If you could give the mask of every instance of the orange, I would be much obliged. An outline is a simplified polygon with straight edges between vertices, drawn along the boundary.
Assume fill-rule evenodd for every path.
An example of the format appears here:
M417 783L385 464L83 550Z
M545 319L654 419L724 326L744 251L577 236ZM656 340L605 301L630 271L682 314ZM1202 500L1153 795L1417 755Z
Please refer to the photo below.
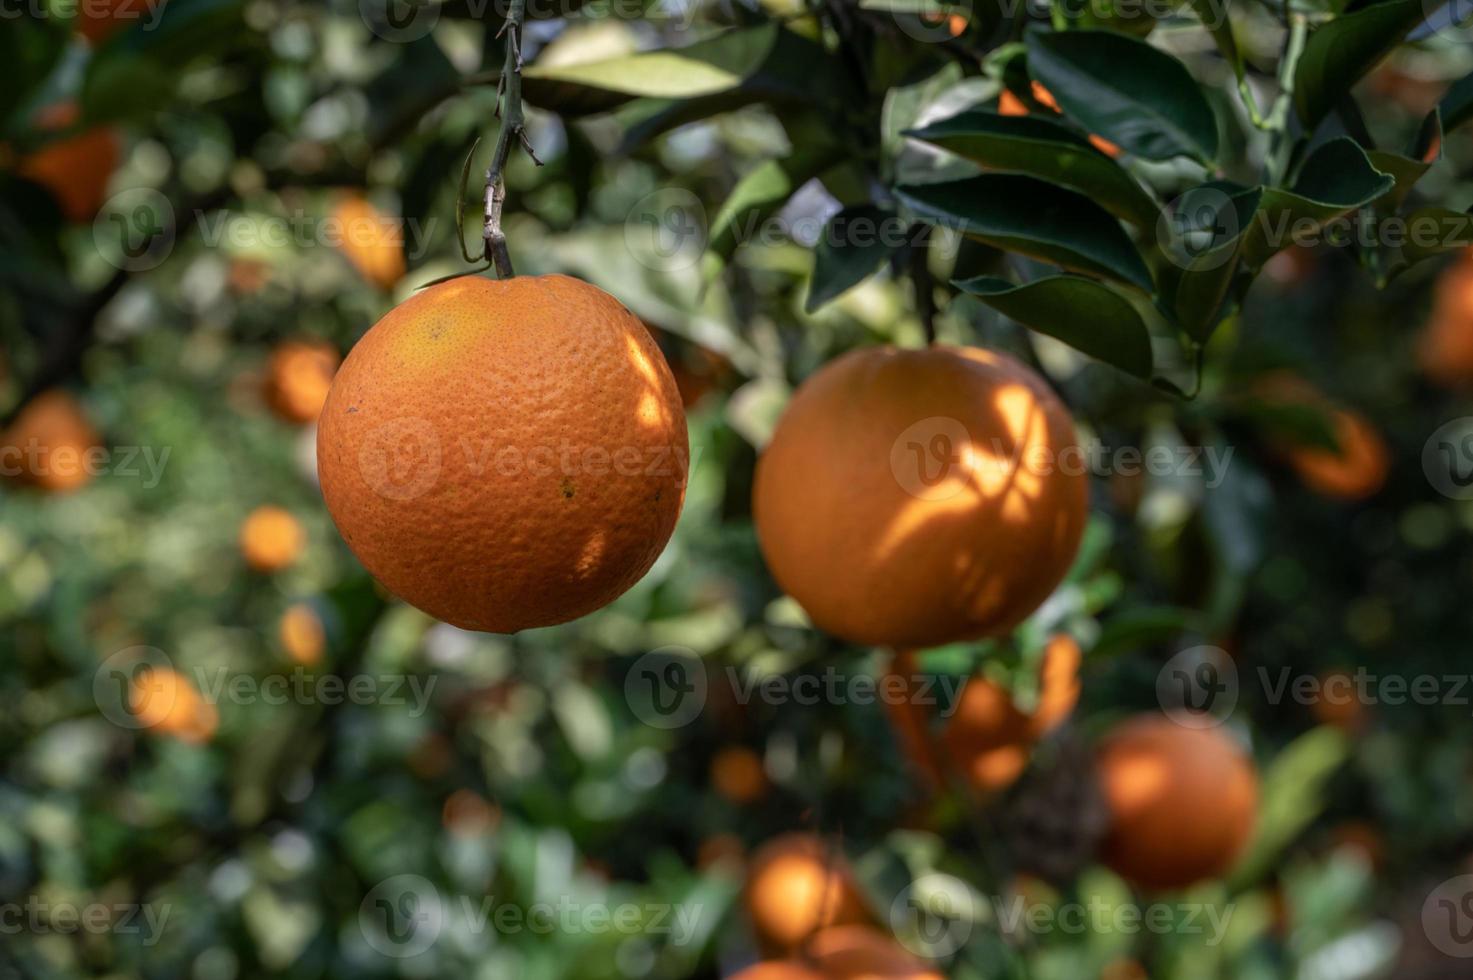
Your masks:
M942 731L941 741L950 764L958 770L975 789L985 793L997 791L1011 785L1026 767L1029 746L1032 742L1029 718L1016 707L1008 691L990 680L971 678L965 684L954 713Z
M1008 89L1003 89L998 99L998 113L1005 116L1024 116L1029 114L1029 110L1025 103ZM1031 97L1041 105L1056 114L1061 112L1059 105L1050 91L1038 81L1031 81ZM1102 137L1091 134L1088 139L1094 147L1111 158L1119 157L1120 151L1119 147Z
M826 980L825 976L815 972L800 963L789 961L767 961L753 965L731 976L728 980Z
M865 923L871 920L848 864L837 845L805 833L792 833L769 840L752 854L743 900L753 928L764 947L779 951L792 951L819 930L832 925Z
M762 761L759 755L749 748L737 746L724 748L715 755L711 764L711 783L719 795L736 804L745 804L754 802L766 794L768 786Z
M850 352L822 368L798 389L757 465L752 508L761 549L778 584L801 604L818 627L854 643L921 648L1008 632L1032 613L1063 579L1076 552L1087 517L1087 483L1071 416L1040 376L1005 354L973 348L938 347L916 350L876 347Z
M501 814L498 807L474 791L467 789L460 789L453 792L446 800L442 809L442 823L447 830L458 836L477 837L492 829L499 823Z
M106 199L108 181L118 162L121 147L116 132L109 128L96 127L71 135L63 136L44 145L21 161L17 173L51 191L67 221L84 224L94 219ZM46 132L65 130L76 123L80 112L74 103L57 103L38 113L35 120L38 129Z
M1100 853L1104 863L1130 882L1149 889L1179 888L1225 873L1244 848L1253 832L1258 800L1258 781L1255 767L1240 747L1220 730L1185 728L1160 715L1142 715L1118 725L1102 740L1097 757L1099 780L1111 821Z
M326 645L325 631L321 620L310 604L302 602L293 605L284 612L278 624L278 639L281 647L292 661L302 666L313 666L321 661Z
M1464 251L1459 261L1447 267L1439 277L1435 290L1431 317L1419 340L1417 354L1420 366L1429 379L1437 384L1452 387L1473 383L1473 248Z
M383 215L366 199L358 195L350 195L341 199L332 211L333 233L340 237L339 247L344 255L364 279L385 290L391 289L405 274L402 224L397 220Z
M717 833L702 840L698 848L696 858L696 866L699 870L706 871L719 867L740 869L745 859L745 848L740 838L732 833Z
M339 359L336 349L329 344L313 340L294 340L279 344L272 353L267 371L265 393L268 403L276 414L285 421L298 424L316 421L326 400Z
M1353 675L1347 671L1337 670L1319 675L1319 695L1310 704L1311 713L1318 724L1336 727L1348 732L1355 732L1365 725L1367 718L1367 710L1360 698L1360 693Z
M1139 961L1128 957L1122 957L1111 961L1104 967L1100 975L1100 980L1149 980L1149 976L1145 969Z
M1041 737L1055 730L1067 720L1077 704L1081 693L1079 674L1083 656L1078 643L1069 634L1057 634L1048 642L1040 668L1038 702L1029 720L1030 732L1036 737Z
M566 622L604 606L632 586L651 566L674 530L685 491L688 450L684 413L669 369L642 323L607 293L577 279L554 275L497 281L466 276L422 290L383 317L352 349L333 383L318 429L319 476L328 509L348 545L373 575L396 595L446 622L467 629L508 632Z
M215 706L204 699L191 681L175 669L164 667L151 667L137 675L130 684L129 707L142 726L190 743L200 743L208 740L215 732L218 722L218 712Z
M932 968L907 951L893 938L867 926L845 925L826 929L815 936L805 947L804 954L828 980L943 980L943 974Z
M71 395L60 389L50 389L34 397L0 435L0 474L19 483L54 492L65 492L77 489L89 482L101 448L100 437L83 414L81 407Z
M305 532L295 517L284 509L274 506L262 506L251 512L240 529L239 544L246 564L256 572L271 573L285 569L295 563L304 549L306 543Z
M899 747L926 790L935 790L945 783L944 773L937 759L936 746L931 735L930 720L935 709L934 705L921 702L921 695L924 689L914 651L897 651L890 661L882 690L889 692L883 702Z
M75 29L94 46L119 30L141 22L151 17L158 4L167 0L83 0L79 3Z
M1251 391L1266 404L1282 408L1294 407L1316 409L1324 413L1336 445L1335 449L1283 441L1279 447L1289 465L1308 488L1325 497L1354 501L1373 496L1385 483L1390 467L1389 450L1376 428L1361 414L1335 405L1305 380L1280 371L1261 378Z

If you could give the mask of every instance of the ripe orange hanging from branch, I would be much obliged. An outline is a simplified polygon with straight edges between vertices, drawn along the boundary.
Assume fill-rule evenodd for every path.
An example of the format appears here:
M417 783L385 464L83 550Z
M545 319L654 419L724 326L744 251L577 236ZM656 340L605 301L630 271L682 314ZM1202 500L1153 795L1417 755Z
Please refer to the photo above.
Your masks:
M972 348L934 347L918 351L881 347L850 352L821 369L799 388L758 463L752 502L761 550L778 584L802 605L818 627L852 642L906 648L924 647L1008 632L1034 611L1062 580L1077 549L1087 517L1087 481L1070 414L1040 376L1008 355Z
M121 150L116 131L106 127L94 127L50 141L21 161L18 171L20 175L41 185L51 192L67 221L83 224L94 219L106 198L109 178L117 165ZM66 102L52 105L38 113L35 120L37 128L44 132L60 132L74 125L79 117L79 109L74 103Z
M330 514L355 556L394 594L448 623L467 629L508 632L566 622L612 602L647 572L673 532L685 492L688 448L683 409L672 375L642 323L607 292L565 275L495 280L467 276L429 287L390 311L352 349L338 373L319 421L317 452L322 491Z

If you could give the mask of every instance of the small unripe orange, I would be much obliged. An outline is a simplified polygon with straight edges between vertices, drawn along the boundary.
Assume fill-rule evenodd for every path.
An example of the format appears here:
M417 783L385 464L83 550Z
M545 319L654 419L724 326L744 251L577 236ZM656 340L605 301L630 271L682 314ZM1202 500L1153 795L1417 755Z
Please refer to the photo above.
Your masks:
M769 840L754 853L749 867L744 900L753 929L765 948L784 952L793 950L819 930L832 925L870 922L871 919L848 864L837 846L807 833L792 833Z
M246 564L255 571L267 574L283 570L296 562L305 548L306 538L302 526L290 512L275 506L262 506L251 512L242 526L239 535L239 545Z
M1100 854L1105 864L1129 881L1151 890L1183 887L1227 872L1253 834L1258 802L1258 775L1248 755L1220 729L1185 728L1160 715L1142 715L1118 725L1102 740L1097 757L1099 779L1109 815L1109 829Z

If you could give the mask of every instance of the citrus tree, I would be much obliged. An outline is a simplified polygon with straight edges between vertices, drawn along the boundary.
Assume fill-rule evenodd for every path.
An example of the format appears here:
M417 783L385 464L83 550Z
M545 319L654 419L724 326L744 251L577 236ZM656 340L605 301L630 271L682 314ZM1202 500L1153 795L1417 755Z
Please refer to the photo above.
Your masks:
M915 0L653 4L620 0L285 3L274 0L54 0L5 11L0 109L0 494L1 977L366 977L1121 978L1455 976L1472 946L1466 679L1459 663L1472 462L1473 270L1467 196L1473 50L1458 3L985 2L962 7Z

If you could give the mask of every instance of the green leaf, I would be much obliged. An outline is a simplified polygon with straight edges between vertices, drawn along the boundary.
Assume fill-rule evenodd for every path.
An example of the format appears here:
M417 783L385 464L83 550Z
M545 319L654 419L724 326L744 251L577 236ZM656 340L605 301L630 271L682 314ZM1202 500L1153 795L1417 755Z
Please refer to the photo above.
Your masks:
M896 188L897 196L920 217L935 224L955 229L997 248L1013 251L1075 271L1113 279L1149 292L1153 290L1152 278L1138 251L1113 217L1092 200L1075 192L1026 175L986 174L966 180Z
M1142 40L1107 31L1087 31L1056 33L1033 32L1028 38L1028 66L1030 75L1050 90L1063 112L1086 129L1120 146L1123 150L1149 160L1164 160L1185 156L1204 162L1214 159L1218 148L1218 125L1211 107L1197 83L1180 62Z
M1305 162L1292 190L1264 187L1262 202L1244 244L1243 258L1248 267L1256 269L1279 251L1293 243L1293 235L1298 232L1321 229L1330 222L1376 201L1395 186L1395 178L1376 169L1359 146L1349 138L1342 137L1321 145Z
M1213 181L1189 190L1173 203L1170 224L1161 229L1163 263L1159 275L1168 310L1188 334L1200 342L1208 339L1220 318L1226 298L1241 263L1243 245L1262 198L1262 190Z
M1408 156L1380 150L1369 150L1365 156L1375 169L1394 177L1394 186L1376 202L1377 208L1384 213L1394 212L1402 205L1416 184L1442 156L1443 133L1439 113L1435 110L1426 117Z
M1095 280L1066 275L1051 277L1020 285L988 276L955 283L957 287L974 296L1015 321L1140 378L1148 378L1152 370L1152 353L1148 328L1129 301Z
M1473 246L1473 215L1441 207L1429 206L1414 211L1407 216L1408 235L1401 247L1401 255L1407 267L1428 259Z
M1054 121L1037 116L1008 117L984 110L970 110L907 133L910 137L932 143L990 170L1029 174L1082 193L1120 217L1146 228L1155 225L1160 211L1153 199L1129 173L1070 129Z
M12 115L32 97L61 58L67 46L68 33L55 17L10 14L0 35L0 55L6 68L6 82L0 89L0 127L8 128Z
M1431 13L1443 4L1446 0L1382 0L1337 17L1312 33L1307 42L1296 71L1294 99L1297 112L1307 129L1313 130L1348 91Z
M1260 810L1254 839L1248 853L1239 863L1232 877L1231 886L1235 890L1252 882L1272 868L1282 853L1323 811L1327 802L1327 783L1349 757L1349 741L1343 733L1331 727L1318 727L1301 736L1282 750L1263 774L1260 792Z
M1444 96L1439 105L1439 109L1443 126L1446 132L1451 132L1473 118L1473 74L1469 74L1452 86Z
M709 105L727 107L764 98L787 98L835 105L843 97L836 72L827 70L832 60L822 47L771 22L757 27L733 29L683 48L653 51L592 62L550 66L528 65L523 74L523 95L528 102L570 117L608 112L638 97L683 102L727 96Z
M808 143L809 149L795 151L791 157L769 160L761 164L740 180L712 221L708 252L720 260L709 268L712 273L719 272L743 241L748 240L764 221L782 207L797 189L842 159L840 150L833 145Z
M811 313L868 277L899 248L900 242L891 241L899 227L895 212L869 205L862 205L844 209L829 220L815 249L815 265L805 309Z

